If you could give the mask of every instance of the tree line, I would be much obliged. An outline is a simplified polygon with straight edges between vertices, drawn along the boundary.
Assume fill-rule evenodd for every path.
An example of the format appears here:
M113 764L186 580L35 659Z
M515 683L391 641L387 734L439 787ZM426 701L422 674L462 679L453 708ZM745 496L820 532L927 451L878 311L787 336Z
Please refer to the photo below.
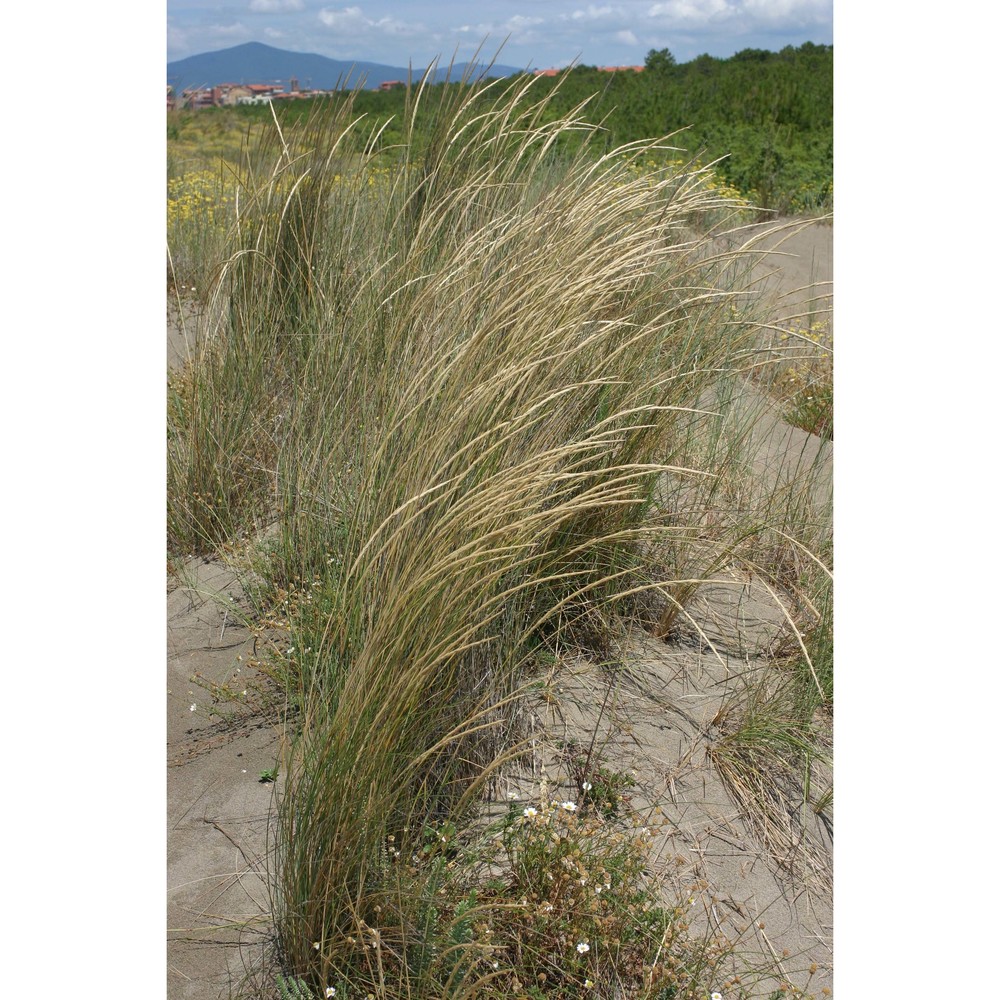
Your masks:
M550 99L542 118L557 120L589 98L585 116L604 125L603 140L595 146L598 153L637 140L673 135L672 144L685 151L676 155L715 163L720 177L762 208L783 213L823 211L833 207L833 46L807 43L797 47L787 46L778 52L749 48L723 59L704 54L686 63L678 63L667 48L648 52L643 72L624 70L610 73L595 66L577 65L553 77L538 77L531 91L534 100ZM367 114L368 133L384 125L380 140L387 146L402 141L408 96L406 87L387 91L361 91L355 95L355 110ZM287 102L278 113L292 117L306 114L308 102ZM423 101L434 103L433 92L460 88L460 82L433 84ZM561 152L573 153L574 137L563 138ZM239 109L254 117L262 117L261 109Z

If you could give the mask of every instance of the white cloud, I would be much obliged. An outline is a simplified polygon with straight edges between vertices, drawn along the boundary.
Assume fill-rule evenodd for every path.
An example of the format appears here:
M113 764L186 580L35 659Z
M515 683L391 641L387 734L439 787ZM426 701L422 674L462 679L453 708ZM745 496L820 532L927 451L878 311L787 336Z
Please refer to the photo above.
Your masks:
M624 44L632 46L639 46L639 41L635 34L631 30L627 29L616 32L615 37L616 40Z
M251 11L257 12L272 13L303 10L304 5L303 0L251 0L249 7Z
M328 8L322 8L318 13L319 20L328 27L340 30L353 30L369 28L374 22L366 18L360 7L349 7L339 10Z
M340 9L322 8L318 13L319 20L329 28L357 36L368 34L400 36L415 36L425 31L424 26L418 22L407 22L388 16L374 20L365 15L361 7L353 6Z
M653 4L648 11L649 16L655 19L662 19L673 22L682 22L686 25L692 25L720 20L735 15L738 11L725 0L667 0L667 2Z
M240 22L236 22L229 25L216 25L207 30L215 37L226 39L249 36L253 32Z
M533 17L521 15L514 15L506 22L505 27L512 32L517 33L531 28L544 23L544 19L539 17Z
M454 32L483 38L499 34L509 34L516 37L528 34L534 28L544 23L544 18L526 16L522 15L514 15L503 23L489 22L482 22L475 24L465 24L453 29Z
M606 20L610 18L620 18L623 12L621 8L609 5L603 6L597 6L593 4L589 4L585 9L574 10L568 17L571 21L593 21ZM568 15L563 15L565 19Z
M424 29L421 24L404 22L397 19L386 16L373 23L374 27L389 35L398 36L412 36L420 34Z
M830 20L830 0L666 0L650 5L647 16L655 21L694 30L700 26L718 26L721 21L739 25L742 30L765 29L776 27L803 27L816 24L828 24Z
M804 24L820 22L825 23L829 21L830 7L828 0L744 0L743 7L746 13L752 16L754 20L763 23Z

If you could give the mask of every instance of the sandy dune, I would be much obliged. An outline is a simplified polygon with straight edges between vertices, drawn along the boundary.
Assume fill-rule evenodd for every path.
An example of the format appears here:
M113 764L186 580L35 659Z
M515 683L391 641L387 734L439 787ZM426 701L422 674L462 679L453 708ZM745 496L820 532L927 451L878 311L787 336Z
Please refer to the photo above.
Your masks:
M691 612L701 634L696 642L668 644L636 632L629 650L630 678L616 686L612 711L598 718L608 679L586 659L565 663L551 682L559 697L536 707L540 735L534 770L511 784L527 797L543 768L553 786L567 779L551 749L554 738L597 732L608 764L633 773L638 785L633 805L661 801L670 823L656 844L657 855L679 890L692 893L696 918L739 939L739 950L780 959L790 982L806 983L810 963L819 969L809 985L811 993L832 985L832 816L812 814L790 817L786 854L779 858L721 779L712 756L727 701L762 663L761 655L781 623L773 600L758 583L732 576L700 591ZM281 785L260 783L260 772L274 765L278 735L273 725L256 717L223 724L209 720L210 696L190 678L198 676L239 689L250 636L239 620L241 593L232 573L215 561L192 560L168 590L167 710L168 716L168 856L167 860L168 994L171 1000L211 1000L223 996L262 961L269 931L266 871L268 818ZM812 224L779 241L781 254L762 261L755 273L776 317L829 306L832 275L832 227ZM832 446L772 419L756 428L775 475L802 462L832 463ZM168 363L179 364L195 334L194 315L173 310L168 319Z

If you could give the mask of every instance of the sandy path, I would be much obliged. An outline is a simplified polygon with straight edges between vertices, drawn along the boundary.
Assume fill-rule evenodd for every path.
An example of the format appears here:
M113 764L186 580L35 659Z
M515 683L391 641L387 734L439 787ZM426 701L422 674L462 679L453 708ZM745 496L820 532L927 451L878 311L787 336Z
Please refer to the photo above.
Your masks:
M752 238L763 236L757 246L769 253L754 267L754 280L763 297L771 302L770 313L775 318L799 315L820 314L832 320L833 272L833 225L828 223L809 224L804 220L782 219L748 228L745 233Z
M259 782L260 772L274 766L277 733L266 722L220 723L209 719L210 693L193 680L198 675L212 682L241 684L240 657L250 654L250 635L238 622L239 589L230 572L216 563L195 559L186 568L187 585L175 586L168 594L167 706L168 722L168 854L167 859L168 995L179 1000L205 1000L227 994L230 982L240 980L268 930L269 903L264 875L268 819L273 803L273 786Z

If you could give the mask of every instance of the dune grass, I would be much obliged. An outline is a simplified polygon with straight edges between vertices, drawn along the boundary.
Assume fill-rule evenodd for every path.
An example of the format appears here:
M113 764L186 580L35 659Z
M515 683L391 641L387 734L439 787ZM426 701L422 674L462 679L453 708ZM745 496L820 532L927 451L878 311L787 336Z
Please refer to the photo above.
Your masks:
M569 131L597 135L582 109L549 123L527 80L446 89L435 106L422 85L410 92L402 146L385 147L345 101L322 109L289 134L276 125L246 157L234 199L228 258L215 277L200 352L168 384L168 529L171 552L224 552L240 563L273 650L264 663L292 708L281 769L271 904L286 987L381 997L540 996L707 996L721 946L686 938L683 915L658 901L642 858L642 836L625 834L606 815L539 798L484 830L479 803L525 750L520 698L551 648L568 645L602 654L628 616L668 616L712 569L779 524L717 516L725 482L717 387L750 369L759 355L754 324L741 310L741 251L718 251L705 232L740 221L742 206L713 186L711 170L679 166L668 141L636 143L607 155L559 155L559 136ZM607 881L607 894L567 894L564 860ZM633 169L649 159L672 163L658 171Z

